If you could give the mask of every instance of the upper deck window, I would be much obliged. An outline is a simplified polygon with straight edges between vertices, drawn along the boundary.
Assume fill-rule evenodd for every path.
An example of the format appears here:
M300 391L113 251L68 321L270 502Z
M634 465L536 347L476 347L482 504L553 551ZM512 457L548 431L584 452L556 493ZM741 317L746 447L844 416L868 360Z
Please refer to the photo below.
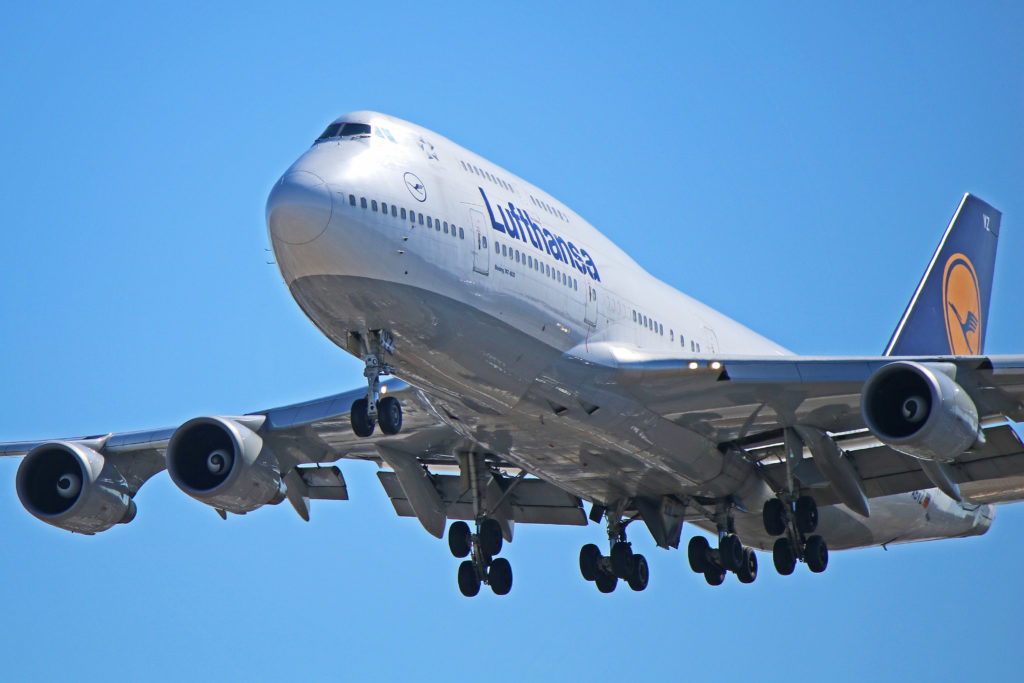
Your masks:
M318 142L326 139L338 137L344 137L367 136L371 135L371 125L362 123L340 122L335 122L330 124L316 140Z

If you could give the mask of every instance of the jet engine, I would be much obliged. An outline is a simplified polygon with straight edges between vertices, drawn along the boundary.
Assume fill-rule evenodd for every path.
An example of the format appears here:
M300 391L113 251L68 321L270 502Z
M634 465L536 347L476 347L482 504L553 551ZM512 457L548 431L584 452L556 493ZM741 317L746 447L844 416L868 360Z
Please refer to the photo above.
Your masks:
M885 365L874 373L864 385L861 400L862 415L869 430L882 442L895 450L923 460L951 461L973 446L979 436L979 421L977 409L967 392L944 371L954 367L905 361L899 361Z
M276 460L269 452L264 452L262 438L246 426L228 418L216 417L199 417L188 421L176 430L170 439L166 452L167 470L174 483L184 492L199 501L219 509L241 514L268 504L280 503L284 496L284 486Z
M135 517L136 507L124 477L101 454L86 446L73 442L56 441L43 444L31 450L21 462L16 475L16 487L18 496L25 509L41 521L72 532L91 534L104 531L119 523L128 523Z

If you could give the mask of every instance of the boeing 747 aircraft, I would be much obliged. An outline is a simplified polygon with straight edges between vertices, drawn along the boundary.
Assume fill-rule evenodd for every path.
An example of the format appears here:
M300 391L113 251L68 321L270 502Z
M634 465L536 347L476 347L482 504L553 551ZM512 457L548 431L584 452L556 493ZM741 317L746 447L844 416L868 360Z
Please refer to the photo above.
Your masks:
M16 476L17 495L30 514L59 528L87 535L102 532L136 517L135 494L164 468L180 490L226 517L286 501L307 521L312 500L346 500L348 491L338 461L357 458L379 464L379 481L399 516L414 516L458 558L458 587L468 597L485 585L502 595L513 587L506 548L516 524L604 524L608 545L587 544L579 553L579 572L606 594L622 580L638 592L648 585L648 565L626 536L646 529L660 548L679 548L686 522L701 530L687 542L689 566L714 586L731 573L743 584L756 580L759 550L768 551L779 574L791 574L798 563L822 573L832 550L983 534L991 526L995 504L1024 499L1024 446L1006 420L1024 420L1024 356L987 356L983 353L1001 213L969 193L962 198L882 356L800 357L654 278L570 208L534 185L429 130L390 116L363 111L337 118L273 186L265 209L278 268L301 310L334 344L365 362L365 385L346 393L241 415L200 416L174 428L0 445L2 455L24 455Z

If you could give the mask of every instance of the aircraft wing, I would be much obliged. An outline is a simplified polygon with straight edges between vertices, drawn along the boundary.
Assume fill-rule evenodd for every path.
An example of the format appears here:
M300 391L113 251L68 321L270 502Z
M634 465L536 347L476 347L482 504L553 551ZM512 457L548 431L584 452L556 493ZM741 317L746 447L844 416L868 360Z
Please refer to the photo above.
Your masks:
M214 418L258 438L259 445L250 464L255 471L272 460L272 468L283 483L281 490L300 516L308 521L310 499L347 500L347 488L340 469L330 464L342 459L370 460L389 470L377 473L399 516L417 516L431 534L442 537L446 519L472 519L472 510L463 499L466 491L458 475L428 472L428 465L436 470L457 469L457 455L468 443L456 428L441 418L421 392L397 379L382 384L384 391L400 400L403 406L403 428L399 435L376 434L365 439L354 436L348 414L353 401L366 395L364 388L296 404L241 415ZM51 440L0 443L0 456L26 455L44 449L74 455L82 464L83 475L119 495L101 501L117 507L119 499L126 507L144 483L167 467L166 452L177 427ZM501 500L504 522L544 523L582 525L587 524L580 499L544 482L524 476L513 491L508 491L510 478L495 476L488 480L491 498ZM105 529L117 521L131 521L127 519L70 529L91 534ZM495 473L512 466L491 455L485 465ZM50 523L65 528L63 516L32 513ZM203 499L223 515L236 509ZM21 473L18 496L22 495Z
M1024 500L1024 446L1011 427L993 422L1024 421L1024 356L916 357L911 358L879 357L822 358L793 356L769 358L670 359L658 358L619 361L605 374L604 383L614 384L655 413L721 444L734 444L763 466L765 477L778 488L782 487L785 453L785 428L798 425L826 432L851 462L867 498L937 486L977 503ZM909 362L941 368L968 394L976 407L985 438L951 462L924 462L882 444L868 432L861 410L861 395L867 381L882 368L894 362ZM822 503L839 502L819 467L803 467L802 485L821 488L814 494Z

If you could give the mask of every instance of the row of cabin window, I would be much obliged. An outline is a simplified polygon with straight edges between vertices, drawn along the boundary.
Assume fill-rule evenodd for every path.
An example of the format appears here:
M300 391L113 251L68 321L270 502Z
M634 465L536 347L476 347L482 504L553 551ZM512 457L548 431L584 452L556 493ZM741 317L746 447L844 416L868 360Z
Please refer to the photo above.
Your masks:
M561 283L571 289L578 291L578 281L574 278L559 270L543 263L537 258L501 243L495 241L495 248L496 254L512 259L519 263L523 264L532 269Z
M633 321L662 336L664 335L664 329L663 325L654 321L647 316L639 313L635 309L632 311ZM690 344L691 351L700 352L700 345L691 339ZM680 334L680 346L684 348L686 347L684 335ZM670 340L674 340L674 331L670 328Z
M533 203L540 208L562 219L563 221L568 222L568 219L556 208L549 205L545 202L537 199L530 195L530 198Z
M634 309L632 312L634 322L635 322L656 333L662 336L664 335L664 329L663 325L654 321L649 317L638 312ZM674 338L674 332L670 328L670 336Z
M496 184L513 193L515 192L514 188L499 177L494 175L467 162L460 160L460 163L467 172L475 173L481 177L487 179Z
M391 204L390 209L390 216L404 220L408 219L415 223L418 218L418 224L435 229L439 232L443 230L444 234L449 234L449 222L436 218L401 207ZM381 201L379 208L376 200L368 200L364 197L359 197L359 206L364 209L370 208L374 212L379 211L385 215L389 213L388 203ZM465 239L464 229L453 224L450 227L450 233L453 237L458 236L459 239ZM349 194L349 202L351 206L357 206L355 194Z

